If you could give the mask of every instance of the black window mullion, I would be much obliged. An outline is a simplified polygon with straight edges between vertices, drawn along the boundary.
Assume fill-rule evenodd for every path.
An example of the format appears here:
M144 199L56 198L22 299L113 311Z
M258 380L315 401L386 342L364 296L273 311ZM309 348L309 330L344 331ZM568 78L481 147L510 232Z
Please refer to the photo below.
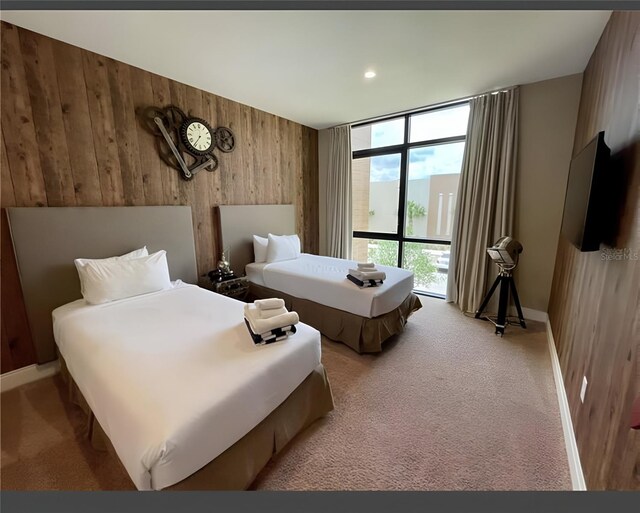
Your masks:
M458 142L464 142L466 139L466 135L459 136L454 136L445 138L437 139L431 139L418 141L410 143L406 143L409 148L422 147L433 146L437 145L453 143Z
M403 243L405 235L405 216L408 173L408 150L407 145L409 138L409 115L405 116L404 135L404 145L401 156L398 209L398 226L397 230L398 236L398 267L402 269L404 247Z
M404 143L399 145L387 146L378 148L359 150L352 152L352 158L355 159L380 156L397 153L401 152L404 147Z
M367 120L351 124L351 128L356 128L369 125L390 121L404 116L409 117L422 114L426 112L442 110L457 107L470 102L469 98L460 100L436 106L428 107L423 109L419 109L405 114L392 114L378 118L374 120Z
M379 232L359 231L353 231L353 238L365 238L372 239L389 240L398 241L398 235L394 233Z
M434 109L426 109L422 111L404 114L404 139L402 144L378 148L365 149L352 152L352 159L356 159L396 154L400 154L400 172L397 229L396 233L371 232L367 231L353 231L353 238L360 238L394 241L398 242L398 257L397 266L402 269L404 249L404 243L413 243L446 245L451 246L451 241L426 238L419 238L405 235L405 218L407 204L409 153L411 149L460 142L466 142L466 135L455 136L414 142L410 142L410 124L411 116L429 111L453 107L467 102L466 100ZM364 122L351 127L355 127L398 118L403 116L393 116L374 122ZM425 295L433 295L428 293Z
M405 242L413 242L418 243L431 244L450 245L452 241L434 239L422 238L410 237L407 237L403 238L404 243Z

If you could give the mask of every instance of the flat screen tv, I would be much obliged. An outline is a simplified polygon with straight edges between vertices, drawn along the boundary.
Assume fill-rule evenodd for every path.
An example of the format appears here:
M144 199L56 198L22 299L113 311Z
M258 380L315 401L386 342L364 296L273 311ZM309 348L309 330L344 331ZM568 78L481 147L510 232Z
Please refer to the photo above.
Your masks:
M597 136L588 143L571 161L565 200L561 233L566 238L577 248L581 251L597 251L603 239L603 221L606 217L604 210L606 183L606 172L610 158L610 151L604 141L604 132L600 132Z

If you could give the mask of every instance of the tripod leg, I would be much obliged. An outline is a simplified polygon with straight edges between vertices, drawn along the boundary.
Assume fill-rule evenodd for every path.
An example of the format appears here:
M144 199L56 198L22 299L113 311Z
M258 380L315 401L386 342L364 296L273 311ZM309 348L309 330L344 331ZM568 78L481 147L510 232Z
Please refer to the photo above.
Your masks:
M509 290L509 282L508 284L510 278L505 276L506 277L501 277L500 292L499 302L498 315L496 323L496 334L500 334L503 335L505 329Z
M484 310L488 304L495 290L500 282L500 276L498 276L494 282L490 290L485 297L480 307L476 313L475 316L476 319L480 318L481 315Z
M515 304L518 313L520 324L523 328L526 328L525 320L523 314L520 303L519 298L513 278L511 278L510 281L511 289Z

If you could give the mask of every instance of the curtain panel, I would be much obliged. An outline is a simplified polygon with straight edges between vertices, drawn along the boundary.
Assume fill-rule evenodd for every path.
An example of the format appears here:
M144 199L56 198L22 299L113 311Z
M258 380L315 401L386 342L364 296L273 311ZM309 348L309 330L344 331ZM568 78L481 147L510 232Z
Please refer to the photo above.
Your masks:
M329 129L329 155L326 188L326 206L328 234L327 241L327 250L328 256L347 259L351 259L352 225L352 167L351 128L349 124Z
M468 127L453 228L447 289L447 301L456 303L463 312L475 312L482 302L488 285L497 275L497 267L491 265L486 249L502 236L511 235L514 225L514 206L517 157L518 104L519 88L478 96L471 100Z

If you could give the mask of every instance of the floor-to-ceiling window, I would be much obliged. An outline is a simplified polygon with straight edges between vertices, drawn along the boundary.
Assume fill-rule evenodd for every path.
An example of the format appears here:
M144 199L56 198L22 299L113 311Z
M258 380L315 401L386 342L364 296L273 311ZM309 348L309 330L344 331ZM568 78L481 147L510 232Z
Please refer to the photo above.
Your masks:
M393 117L371 123L352 125L353 166L352 170L353 218L353 242L352 259L359 261L369 260L380 264L403 267L415 272L415 287L417 291L441 296L445 294L454 213L466 133L469 110L467 101L445 106Z

